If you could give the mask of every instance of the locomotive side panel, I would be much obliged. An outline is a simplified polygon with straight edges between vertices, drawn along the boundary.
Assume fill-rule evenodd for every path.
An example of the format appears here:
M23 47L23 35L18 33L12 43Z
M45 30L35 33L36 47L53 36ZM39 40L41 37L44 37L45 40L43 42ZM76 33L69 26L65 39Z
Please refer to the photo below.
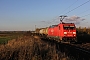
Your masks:
M58 36L58 30L59 32L58 27L57 25L56 27L54 27L53 31L54 29L53 33L54 31L54 36Z

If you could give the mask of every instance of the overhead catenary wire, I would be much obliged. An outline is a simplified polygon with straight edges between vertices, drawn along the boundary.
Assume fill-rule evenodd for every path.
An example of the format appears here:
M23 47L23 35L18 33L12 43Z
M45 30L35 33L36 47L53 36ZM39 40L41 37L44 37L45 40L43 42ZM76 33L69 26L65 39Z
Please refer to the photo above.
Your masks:
M89 2L90 2L90 0L87 1L82 4L71 10L64 14L68 14L69 13L82 6Z
M90 13L82 16L80 17L85 17L90 15Z
M84 14L83 13L90 11L90 8L86 10L76 15ZM80 17L85 17L90 15L90 13L82 16Z
M62 15L65 15L71 12L84 5L89 2L90 2L90 0L87 1L76 7L64 14ZM68 7L62 12L60 13L63 13L64 12L75 4L76 4L78 0L75 1L75 2ZM81 16L84 17L90 15L90 14L86 14L88 15ZM89 11L87 10L83 12ZM50 23L52 23L51 21ZM56 20L56 19L55 18L55 20ZM54 20L53 19L53 21L54 21Z
M79 1L77 0L75 2L71 4L71 5L61 12L61 14L71 7Z
M82 14L86 12L90 11L90 9L88 9L84 11L77 14L78 15Z
M90 2L90 0L87 1L73 9L62 15L67 15L65 14L69 13L78 8L89 2ZM79 1L77 0L73 3L62 12L61 13L65 12L65 11L71 7Z
M61 14L62 13L71 7L76 3L77 3L78 0L77 0L73 3L63 11L59 14ZM53 23L56 19L52 21ZM58 16L57 18L59 18Z

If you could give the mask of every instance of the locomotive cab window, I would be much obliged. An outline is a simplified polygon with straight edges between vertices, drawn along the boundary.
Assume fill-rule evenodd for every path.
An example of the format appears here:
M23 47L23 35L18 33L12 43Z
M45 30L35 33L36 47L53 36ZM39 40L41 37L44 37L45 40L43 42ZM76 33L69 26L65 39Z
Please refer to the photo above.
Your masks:
M75 29L75 26L70 26L70 30L71 28L72 30Z
M64 24L63 28L66 30L71 29L71 30L75 29L75 26L71 26L69 25L65 26Z

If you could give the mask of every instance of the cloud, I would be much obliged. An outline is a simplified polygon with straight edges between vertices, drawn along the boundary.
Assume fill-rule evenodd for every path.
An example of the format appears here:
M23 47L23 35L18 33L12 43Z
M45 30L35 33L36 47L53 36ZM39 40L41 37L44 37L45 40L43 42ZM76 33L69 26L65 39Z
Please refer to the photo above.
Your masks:
M73 15L75 16L73 16L66 18L65 17L65 21L82 21L86 19L83 19L80 17Z
M76 25L80 25L82 20L83 22L85 19L78 16L74 15L75 16L67 17L63 20L63 22L70 23L75 23ZM42 23L47 24L56 24L60 23L60 17L55 17L57 18L54 18L50 21L41 21Z
M49 21L40 21L43 23L48 24L52 23Z
M82 19L83 22L85 19Z
M80 25L80 22L79 21L74 23L77 25Z
M74 16L76 15L69 17L68 17L64 19L66 22L75 23L76 25L80 25L81 21L84 21L85 19L78 16Z
M47 22L45 21L40 21L43 22Z

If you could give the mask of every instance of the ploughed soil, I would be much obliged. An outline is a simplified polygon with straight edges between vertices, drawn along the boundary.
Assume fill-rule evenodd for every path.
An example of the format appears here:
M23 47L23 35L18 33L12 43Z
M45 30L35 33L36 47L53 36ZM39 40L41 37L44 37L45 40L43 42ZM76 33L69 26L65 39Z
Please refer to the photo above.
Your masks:
M22 36L19 36L18 38L8 41L8 43L4 45L0 45L0 60L69 60L69 58L65 56L65 54L60 52L59 50L57 53L57 50L55 46L56 45L51 45L43 41L37 36L31 36L30 34L26 34Z

